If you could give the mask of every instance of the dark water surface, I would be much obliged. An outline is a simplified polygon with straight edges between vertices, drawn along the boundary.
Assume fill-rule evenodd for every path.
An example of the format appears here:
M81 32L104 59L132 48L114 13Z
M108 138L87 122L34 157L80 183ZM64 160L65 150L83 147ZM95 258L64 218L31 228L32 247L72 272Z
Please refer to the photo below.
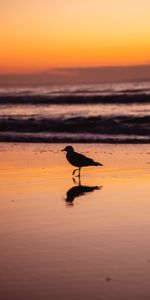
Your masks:
M35 142L93 142L148 143L150 142L150 83L126 84L115 84L68 86L35 87L19 88L10 88L6 87L0 89L0 141Z

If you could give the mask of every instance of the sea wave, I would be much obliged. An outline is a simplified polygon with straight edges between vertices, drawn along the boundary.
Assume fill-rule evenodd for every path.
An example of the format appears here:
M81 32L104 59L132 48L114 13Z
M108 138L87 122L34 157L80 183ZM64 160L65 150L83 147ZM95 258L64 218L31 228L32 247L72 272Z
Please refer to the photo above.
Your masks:
M125 94L103 95L90 95L86 96L83 94L82 96L72 95L53 96L41 95L42 96L36 95L8 95L0 96L0 105L13 104L31 104L36 105L53 104L57 105L68 104L66 105L73 104L104 104L122 104L143 103L150 103L150 94L137 94L131 93L133 94Z
M89 141L99 141L104 140L104 134L106 139L109 135L109 140L116 138L120 139L120 136L123 140L126 139L121 137L125 136L127 140L138 139L145 139L146 143L150 138L150 116L131 116L127 115L109 116L104 116L101 115L97 116L92 116L64 118L46 118L26 117L25 119L17 117L0 117L0 141L7 137L7 139L14 137L18 140L18 139L23 140L32 137L33 139L54 140L54 138L60 141L65 141L66 138L72 141L75 140L80 140L80 142Z
M11 88L0 88L0 141L57 142L143 142L150 142L150 83L126 84L120 84L86 85L67 86L27 87L26 89L21 87Z
M131 136L125 135L115 135L87 134L86 135L81 133L79 134L73 133L75 134L65 133L64 134L56 133L24 133L24 134L16 132L0 132L0 142L12 142L21 143L19 142L26 143L114 143L135 144L149 144L150 142L150 137L148 136L144 137L146 136L130 135Z

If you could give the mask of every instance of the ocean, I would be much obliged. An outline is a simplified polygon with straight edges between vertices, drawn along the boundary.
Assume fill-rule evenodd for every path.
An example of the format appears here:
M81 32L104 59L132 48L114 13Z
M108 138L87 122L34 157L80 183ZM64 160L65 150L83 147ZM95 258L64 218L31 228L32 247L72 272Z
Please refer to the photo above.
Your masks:
M10 87L8 86L0 87L0 142L43 142L50 143L54 142L71 143L150 143L150 82L139 83L128 83L73 85L56 85L17 87Z

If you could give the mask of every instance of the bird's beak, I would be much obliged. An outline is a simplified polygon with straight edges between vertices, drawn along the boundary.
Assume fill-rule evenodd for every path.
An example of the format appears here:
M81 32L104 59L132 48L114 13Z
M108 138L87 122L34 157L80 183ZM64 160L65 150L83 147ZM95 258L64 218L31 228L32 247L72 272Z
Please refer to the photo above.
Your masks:
M65 148L60 151L63 151L61 152L66 151Z

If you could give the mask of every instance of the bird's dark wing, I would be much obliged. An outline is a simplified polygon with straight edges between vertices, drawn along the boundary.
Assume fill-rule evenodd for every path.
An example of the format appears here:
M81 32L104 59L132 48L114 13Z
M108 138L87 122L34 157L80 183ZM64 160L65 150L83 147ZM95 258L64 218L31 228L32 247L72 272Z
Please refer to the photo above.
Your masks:
M75 165L80 167L87 166L97 165L99 164L94 161L94 160L87 157L82 154L80 154L76 152L74 152L74 159Z

